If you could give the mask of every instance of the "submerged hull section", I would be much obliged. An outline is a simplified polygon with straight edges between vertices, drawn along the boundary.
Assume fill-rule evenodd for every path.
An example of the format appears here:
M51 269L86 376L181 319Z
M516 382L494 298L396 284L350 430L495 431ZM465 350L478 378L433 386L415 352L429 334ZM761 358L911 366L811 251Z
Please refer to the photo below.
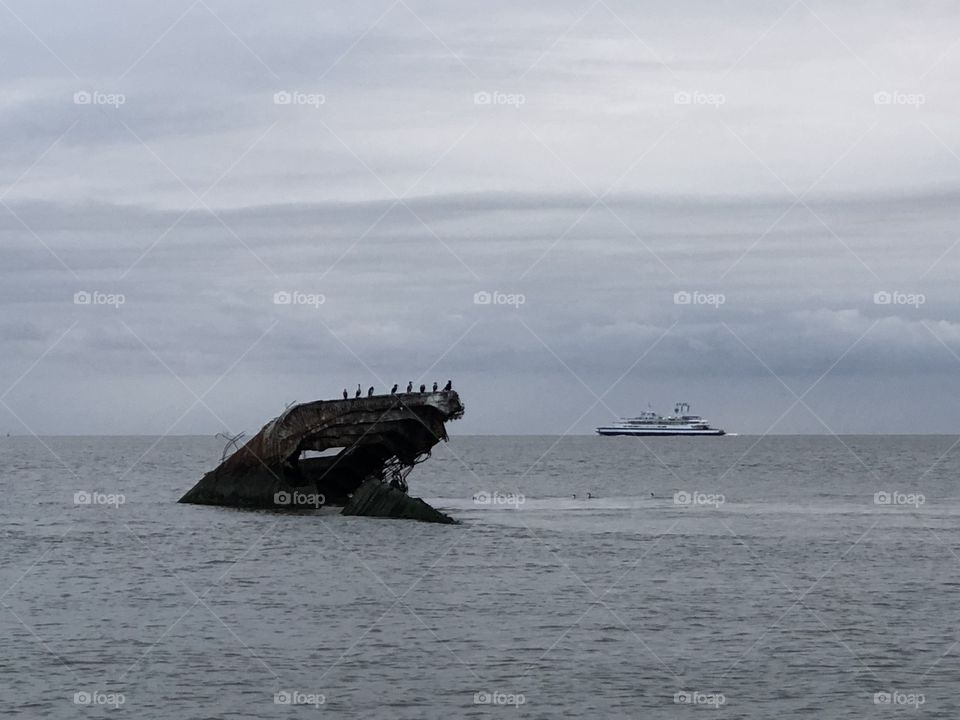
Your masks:
M249 508L305 510L327 505L344 505L361 485L371 480L387 483L405 495L407 474L415 464L426 458L437 443L447 439L445 422L462 417L464 409L457 393L453 390L433 393L408 393L341 400L318 401L293 406L266 425L243 446L200 480L179 502ZM339 449L336 454L318 457L305 457L303 453L328 451Z

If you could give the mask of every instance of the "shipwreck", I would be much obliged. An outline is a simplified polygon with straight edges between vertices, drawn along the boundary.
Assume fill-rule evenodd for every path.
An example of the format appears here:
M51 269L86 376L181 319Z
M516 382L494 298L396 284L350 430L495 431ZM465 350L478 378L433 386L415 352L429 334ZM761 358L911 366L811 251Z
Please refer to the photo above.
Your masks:
M301 510L326 506L343 506L343 514L420 519L435 522L454 522L422 500L408 496L407 476L415 465L428 458L433 447L447 437L445 423L463 416L464 408L456 391L446 390L438 392L406 393L310 402L291 406L230 455L225 451L220 465L203 476L178 502L247 508Z

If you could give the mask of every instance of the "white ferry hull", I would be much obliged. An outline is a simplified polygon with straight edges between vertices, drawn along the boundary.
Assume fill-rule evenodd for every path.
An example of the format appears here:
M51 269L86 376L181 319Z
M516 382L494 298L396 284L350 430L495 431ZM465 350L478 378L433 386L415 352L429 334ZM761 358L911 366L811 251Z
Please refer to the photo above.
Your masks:
M632 428L602 427L595 430L599 435L608 436L721 436L726 434L723 429L713 428L704 429L658 428Z

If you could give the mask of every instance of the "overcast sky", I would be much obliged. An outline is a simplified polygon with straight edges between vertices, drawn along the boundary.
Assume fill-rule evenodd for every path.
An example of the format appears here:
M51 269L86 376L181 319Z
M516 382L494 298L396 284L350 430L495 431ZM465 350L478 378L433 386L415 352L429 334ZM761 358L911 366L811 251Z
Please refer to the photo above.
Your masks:
M0 431L21 434L180 434L255 431L290 402L339 396L343 388L454 380L468 411L451 433L585 433L615 417L684 400L716 423L743 433L960 432L960 355L957 285L960 232L960 7L953 2L693 1L426 2L415 0L268 4L235 0L93 3L4 0L0 5Z

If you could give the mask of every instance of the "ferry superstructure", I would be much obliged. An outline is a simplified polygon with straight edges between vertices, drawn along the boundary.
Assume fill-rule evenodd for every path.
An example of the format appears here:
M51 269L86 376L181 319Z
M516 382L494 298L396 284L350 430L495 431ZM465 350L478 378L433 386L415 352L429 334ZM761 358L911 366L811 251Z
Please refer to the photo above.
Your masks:
M707 420L698 415L689 414L690 408L689 403L676 403L673 416L663 417L650 410L641 412L639 416L622 419L610 425L596 428L596 433L606 436L626 435L639 436L721 436L726 434L724 429L711 427Z

